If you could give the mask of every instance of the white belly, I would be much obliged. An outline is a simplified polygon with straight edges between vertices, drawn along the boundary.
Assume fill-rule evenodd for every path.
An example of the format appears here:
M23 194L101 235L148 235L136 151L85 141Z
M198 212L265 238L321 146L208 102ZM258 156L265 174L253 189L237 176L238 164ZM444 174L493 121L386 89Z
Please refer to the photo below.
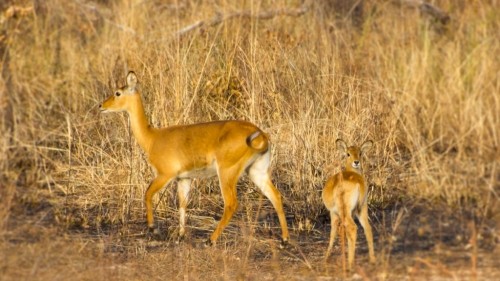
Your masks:
M215 162L210 165L205 167L191 170L180 173L177 177L181 179L186 178L205 178L212 177L216 175L217 175L217 171Z

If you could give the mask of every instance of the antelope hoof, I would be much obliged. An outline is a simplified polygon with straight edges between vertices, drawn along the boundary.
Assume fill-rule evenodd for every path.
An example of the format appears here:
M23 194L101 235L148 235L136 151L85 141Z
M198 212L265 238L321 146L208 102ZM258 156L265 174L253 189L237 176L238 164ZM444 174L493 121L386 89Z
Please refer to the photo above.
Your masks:
M176 244L180 244L184 242L185 240L185 235L179 235L176 240L175 242Z
M288 244L288 240L286 239L281 239L279 247L281 248L279 249L283 249L287 248Z
M152 227L148 227L148 229L146 235L146 236L148 240L157 239L161 236L160 235L159 229Z
M148 232L152 234L159 234L159 230L158 229L153 226L155 225L150 225L152 226L148 226Z
M211 247L213 246L213 242L209 239L207 239L204 244L204 247L207 248Z

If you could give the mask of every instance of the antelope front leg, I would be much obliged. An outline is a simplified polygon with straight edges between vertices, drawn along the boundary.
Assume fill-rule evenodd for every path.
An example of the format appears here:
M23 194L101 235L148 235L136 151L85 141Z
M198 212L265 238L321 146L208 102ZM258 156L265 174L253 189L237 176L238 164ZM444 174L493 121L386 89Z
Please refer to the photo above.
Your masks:
M152 181L146 192L145 197L146 212L147 220L147 224L150 230L154 230L154 225L153 210L152 199L155 194L166 185L170 181L170 177L169 176L159 175Z
M178 182L178 186L177 193L178 191L179 211L179 233L178 242L184 238L185 234L186 213L186 209L188 202L188 198L191 186L191 180L189 179L183 179Z

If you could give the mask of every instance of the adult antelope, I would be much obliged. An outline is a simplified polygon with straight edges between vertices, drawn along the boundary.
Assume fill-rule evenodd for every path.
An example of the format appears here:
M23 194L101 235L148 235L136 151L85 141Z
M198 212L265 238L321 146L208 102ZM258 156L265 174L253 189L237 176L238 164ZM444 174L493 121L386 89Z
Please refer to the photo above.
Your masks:
M367 191L367 187L362 168L362 155L372 147L373 141L368 141L364 142L361 147L353 146L347 147L346 143L341 139L337 139L336 144L338 149L345 153L345 169L331 177L326 182L322 195L323 201L326 207L330 211L331 221L331 230L329 244L326 255L327 258L330 255L340 222L343 224L347 238L348 244L348 268L352 269L355 253L355 246L357 234L357 227L351 215L355 214L364 230L368 245L370 263L375 261L372 230L368 218Z
M113 112L126 111L129 115L132 131L138 143L145 152L151 165L155 168L157 176L150 184L145 195L145 200L148 228L154 228L152 201L153 196L170 182L174 180L178 181L178 192L180 220L179 237L183 238L185 233L186 209L192 178L218 176L222 195L224 202L224 211L220 221L206 244L213 245L232 217L238 205L236 184L240 176L244 171L248 172L250 178L261 191L272 203L278 215L282 231L282 248L287 243L289 236L280 193L271 181L269 169L270 163L270 145L267 135L252 123L244 121L220 121L188 125L172 126L158 129L150 127L143 106L140 93L137 88L138 81L134 72L129 72L126 79L126 86L118 89L99 106L102 112Z

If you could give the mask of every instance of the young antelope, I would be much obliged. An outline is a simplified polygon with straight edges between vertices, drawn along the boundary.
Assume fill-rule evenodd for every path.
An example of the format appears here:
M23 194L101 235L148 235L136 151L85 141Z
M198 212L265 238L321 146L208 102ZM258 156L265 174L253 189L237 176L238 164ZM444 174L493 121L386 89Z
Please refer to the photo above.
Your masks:
M357 227L352 215L355 214L364 230L368 245L370 263L375 261L372 230L368 218L367 191L367 185L363 174L362 165L362 155L372 147L373 141L366 141L361 147L353 146L347 147L346 143L340 139L336 139L337 148L345 154L345 169L331 177L327 181L323 190L322 195L323 202L330 213L331 221L331 230L329 244L326 255L327 258L330 255L340 222L344 227L348 243L348 268L352 269L355 253L355 246L357 235Z

